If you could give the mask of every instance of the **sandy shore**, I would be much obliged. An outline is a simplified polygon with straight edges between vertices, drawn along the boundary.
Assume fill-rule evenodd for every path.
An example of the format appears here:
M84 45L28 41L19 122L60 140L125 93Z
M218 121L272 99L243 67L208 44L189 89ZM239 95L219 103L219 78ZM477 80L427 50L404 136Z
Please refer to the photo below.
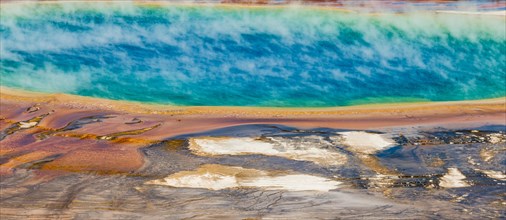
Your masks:
M41 217L71 219L84 213L96 213L99 219L121 212L126 216L138 215L192 217L198 212L207 219L214 213L228 212L216 218L229 219L222 216L258 216L258 210L250 209L252 201L269 215L296 218L301 216L331 218L348 212L350 200L356 210L348 218L355 219L359 213L387 218L410 216L422 218L437 214L450 218L470 213L460 208L481 210L472 213L475 218L495 218L503 216L500 195L504 183L503 162L506 136L503 131L479 127L483 125L506 125L506 98L488 100L372 105L325 108L185 107L154 105L60 94L35 93L0 87L0 176L2 180L2 215L15 218ZM318 127L356 130L346 131L325 129L317 130L298 129ZM387 212L380 208L387 205L393 209ZM465 197L471 201L467 203L458 202ZM248 201L244 207L236 201ZM454 194L457 187L462 194ZM401 210L414 210L410 214ZM296 127L292 129L280 125Z
M123 173L137 170L144 165L143 157L138 149L180 135L245 124L276 124L303 128L374 129L389 127L428 126L460 127L497 124L502 125L506 124L506 98L471 101L392 104L323 108L272 108L250 107L186 107L155 105L101 99L63 94L49 94L30 92L0 87L0 128L6 135L1 144L0 157L4 161L0 167L1 174L9 174L14 168L24 164L36 164L41 161L52 160L43 165L42 169L82 172Z
M32 92L4 87L0 87L2 110L13 106L26 107L33 105L40 105L55 112L48 117L54 117L74 111L107 112L118 114L127 114L137 117L157 118L161 123L166 120L183 119L192 121L196 120L203 124L207 121L222 121L230 125L246 123L273 123L278 122L282 124L311 128L318 127L326 127L352 129L367 129L396 126L448 123L448 124L482 122L501 124L506 124L506 97L481 100L442 102L426 102L377 104L337 107L313 108L288 108L254 107L190 106L174 106L112 100L64 94L51 94ZM9 111L2 111L2 116L9 120ZM177 135L177 131L171 134Z

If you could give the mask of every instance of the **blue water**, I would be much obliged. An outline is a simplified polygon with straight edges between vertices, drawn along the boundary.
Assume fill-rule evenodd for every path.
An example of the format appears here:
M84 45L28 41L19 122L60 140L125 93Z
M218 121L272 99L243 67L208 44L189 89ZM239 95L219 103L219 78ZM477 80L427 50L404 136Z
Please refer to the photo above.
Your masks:
M1 85L5 86L52 93L65 93L113 99L180 105L243 106L332 106L403 101L438 101L480 99L506 96L506 29L504 16L483 16L436 14L413 12L402 15L387 14L375 15L303 8L247 8L180 6L157 7L128 4L101 4L68 3L64 4L3 4L0 17L1 49Z

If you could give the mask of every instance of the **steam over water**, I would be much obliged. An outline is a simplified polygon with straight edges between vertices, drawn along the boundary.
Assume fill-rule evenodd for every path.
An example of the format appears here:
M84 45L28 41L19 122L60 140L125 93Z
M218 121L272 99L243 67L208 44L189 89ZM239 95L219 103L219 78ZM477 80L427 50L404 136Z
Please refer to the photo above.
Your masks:
M332 106L399 101L430 100L434 101L479 99L506 96L506 30L504 16L441 14L425 12L410 12L401 15L389 14L374 15L297 7L275 8L258 8L203 6L152 6L123 3L107 4L66 3L62 4L3 4L1 9L0 40L2 86L7 86L46 92L58 92L106 98L181 105L294 106Z

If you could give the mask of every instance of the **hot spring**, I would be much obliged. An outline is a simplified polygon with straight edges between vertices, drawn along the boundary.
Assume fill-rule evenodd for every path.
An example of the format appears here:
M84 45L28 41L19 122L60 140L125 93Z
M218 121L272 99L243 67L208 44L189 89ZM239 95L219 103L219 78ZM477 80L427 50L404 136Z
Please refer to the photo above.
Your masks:
M3 86L50 93L64 93L112 99L185 106L255 106L310 107L340 106L370 103L467 100L501 97L506 96L506 30L504 16L451 14L416 11L399 14L387 13L369 14L300 6L272 7L248 7L196 5L157 5L126 3L60 3L56 4L3 4L1 10L1 52L0 72Z

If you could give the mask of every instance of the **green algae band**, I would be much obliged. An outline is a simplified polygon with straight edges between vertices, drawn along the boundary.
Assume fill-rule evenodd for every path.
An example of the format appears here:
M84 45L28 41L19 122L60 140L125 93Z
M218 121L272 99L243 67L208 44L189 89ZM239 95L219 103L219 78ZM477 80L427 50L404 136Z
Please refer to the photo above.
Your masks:
M28 4L15 3L1 5L1 68L2 86L45 92L58 92L105 98L178 105L322 107L399 101L438 101L480 99L506 96L506 35L504 16L441 14L426 12L408 12L402 15L385 13L376 15L297 7L259 7L179 6L152 6L127 3L92 3Z

